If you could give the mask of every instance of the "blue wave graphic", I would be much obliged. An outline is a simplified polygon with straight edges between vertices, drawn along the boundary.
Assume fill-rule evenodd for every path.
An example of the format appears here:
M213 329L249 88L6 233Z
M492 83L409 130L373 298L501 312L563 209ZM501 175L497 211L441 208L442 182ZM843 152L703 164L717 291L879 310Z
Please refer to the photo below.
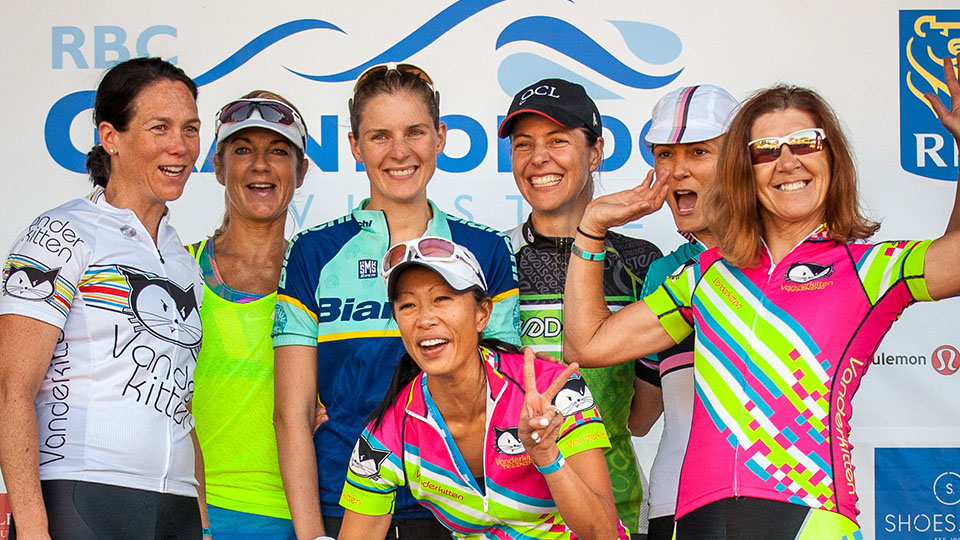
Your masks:
M211 69L195 78L195 82L199 87L213 82L227 75L273 44L294 34L308 30L319 29L333 30L346 34L343 30L330 22L314 19L303 19L284 23L266 31L249 42L233 54Z
M590 97L595 100L606 100L623 99L623 97L556 63L531 53L516 53L505 58L501 63L498 69L498 82L500 86L508 95L512 96L535 81L547 78L559 78L578 83L583 86Z
M621 62L586 34L568 22L556 18L544 16L533 16L520 19L510 24L501 32L496 44L496 49L513 42L527 41L541 44L577 61L610 79L626 86L641 89L653 89L665 86L677 78L682 70L663 76L648 75L633 69Z
M673 32L666 28L648 23L633 21L613 20L609 22L617 28L631 52L639 58L650 64L661 65L668 63L678 58L682 50L682 44L680 38Z
M337 73L326 75L310 75L286 68L289 72L312 81L329 82L340 82L354 80L367 69L372 66L388 62L401 62L423 49L435 41L441 36L467 19L485 9L506 0L459 0L440 12L414 31L386 50L373 58L353 68Z

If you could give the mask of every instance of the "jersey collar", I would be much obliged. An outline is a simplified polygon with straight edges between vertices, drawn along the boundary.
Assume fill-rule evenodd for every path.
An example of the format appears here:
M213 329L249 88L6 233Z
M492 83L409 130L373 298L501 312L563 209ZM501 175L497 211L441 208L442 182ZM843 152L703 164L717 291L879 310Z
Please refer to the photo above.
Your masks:
M364 198L351 213L354 220L358 223L362 230L387 237L389 233L386 215L383 210L368 210L364 208L370 203L370 198ZM423 235L450 238L450 232L445 215L429 198L427 202L430 208L432 216Z

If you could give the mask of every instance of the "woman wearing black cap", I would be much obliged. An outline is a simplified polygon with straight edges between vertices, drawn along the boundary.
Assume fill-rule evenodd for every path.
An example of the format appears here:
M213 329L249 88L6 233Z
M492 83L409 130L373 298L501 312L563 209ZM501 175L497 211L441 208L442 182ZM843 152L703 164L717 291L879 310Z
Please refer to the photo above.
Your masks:
M560 79L544 79L517 92L499 131L499 137L510 137L512 170L519 190L532 209L527 222L509 231L517 259L520 294L523 344L562 360L564 352L562 326L564 302L563 291L570 254L580 255L573 243L577 227L594 192L594 173L600 169L603 157L602 123L599 111L582 86ZM633 365L629 362L605 368L583 370L582 375L592 389L609 434L612 448L605 453L619 516L634 534L645 529L646 523L640 524L642 485L627 423L637 379ZM650 242L608 232L604 236L604 288L607 304L614 310L637 300L649 264L662 253Z

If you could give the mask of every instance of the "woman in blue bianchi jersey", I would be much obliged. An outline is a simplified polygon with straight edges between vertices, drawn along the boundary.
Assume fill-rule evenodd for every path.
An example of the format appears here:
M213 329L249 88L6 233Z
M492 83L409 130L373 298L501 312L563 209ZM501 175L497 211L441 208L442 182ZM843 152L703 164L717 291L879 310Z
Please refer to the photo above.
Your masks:
M426 235L451 239L475 253L487 279L494 307L484 335L519 345L517 283L508 238L490 229L445 214L426 198L426 187L436 169L437 157L444 148L447 127L439 121L439 95L431 78L422 70L409 64L373 66L358 78L350 103L351 131L348 136L353 156L365 166L371 196L346 216L302 232L293 239L281 274L273 334L275 351L275 419L281 475L298 538L310 539L338 533L344 511L339 502L352 450L370 414L386 392L392 374L404 350L378 267L390 245ZM387 538L422 539L449 538L449 532L404 489L399 490ZM317 395L328 410L330 419L312 434Z
M199 153L199 121L196 104L197 87L180 69L157 58L139 58L117 64L104 75L96 94L94 117L100 141L87 155L87 167L95 187L90 194L43 213L17 238L3 268L3 288L0 305L0 461L12 509L11 537L62 540L133 539L201 539L201 521L195 472L193 419L189 411L197 353L201 341L200 302L202 286L198 264L185 250L172 225L166 204L180 197Z

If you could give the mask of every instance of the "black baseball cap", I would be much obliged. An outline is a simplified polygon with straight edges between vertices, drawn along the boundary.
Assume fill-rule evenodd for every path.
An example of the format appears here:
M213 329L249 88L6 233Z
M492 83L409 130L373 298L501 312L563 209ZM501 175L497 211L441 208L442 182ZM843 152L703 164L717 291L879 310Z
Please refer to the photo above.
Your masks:
M546 117L564 128L571 129L583 126L598 136L602 136L601 116L595 104L581 85L561 79L544 79L523 89L515 95L505 118L499 127L498 138L505 138L511 135L516 116L526 113L534 113Z

